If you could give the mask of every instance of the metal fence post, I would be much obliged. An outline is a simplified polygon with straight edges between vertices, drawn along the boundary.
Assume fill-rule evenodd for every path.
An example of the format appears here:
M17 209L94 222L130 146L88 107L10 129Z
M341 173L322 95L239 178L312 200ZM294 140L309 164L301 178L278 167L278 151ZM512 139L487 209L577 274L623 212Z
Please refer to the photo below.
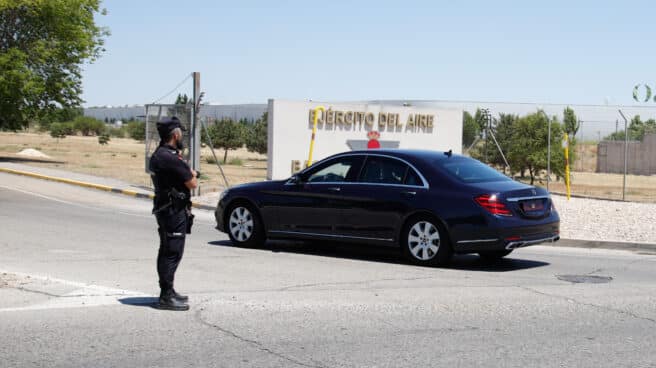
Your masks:
M626 195L626 179L628 168L628 121L627 119L621 110L622 109L618 109L619 112L623 119L625 123L624 130L625 128L625 134L624 157L624 169L623 180L622 199L624 202Z

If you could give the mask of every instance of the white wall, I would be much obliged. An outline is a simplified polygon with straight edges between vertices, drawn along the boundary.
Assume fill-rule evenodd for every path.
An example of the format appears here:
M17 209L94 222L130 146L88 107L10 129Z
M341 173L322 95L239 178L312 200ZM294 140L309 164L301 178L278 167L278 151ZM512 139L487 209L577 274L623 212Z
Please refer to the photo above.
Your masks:
M298 160L304 163L308 158L312 129L312 112L316 106L323 106L329 113L319 115L320 119L315 138L313 157L313 163L336 153L367 147L368 133L373 130L380 133L379 142L383 148L399 148L445 150L452 149L454 153L460 153L462 144L462 123L463 111L455 109L451 110L359 103L326 103L280 100L269 100L268 109L268 167L267 178L274 180L288 178L291 174L291 160ZM387 120L388 124L381 124L381 115L383 122Z

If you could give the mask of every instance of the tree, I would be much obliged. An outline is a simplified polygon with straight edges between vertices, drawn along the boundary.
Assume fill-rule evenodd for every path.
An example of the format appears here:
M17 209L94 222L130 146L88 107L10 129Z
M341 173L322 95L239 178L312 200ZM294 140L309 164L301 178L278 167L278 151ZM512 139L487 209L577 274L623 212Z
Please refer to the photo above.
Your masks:
M248 126L247 134L245 139L245 143L247 148L250 152L256 152L262 154L267 154L268 143L267 136L268 131L267 127L268 117L268 112L264 112L262 116L252 124Z
M191 99L185 94L178 94L174 104L179 105L186 105L192 103Z
M54 138L59 139L67 137L65 123L51 123L49 129L50 127L50 135Z
M144 141L146 134L146 127L145 122L137 121L130 121L127 125L127 130L128 136L135 140L140 141Z
M80 132L83 136L100 135L105 129L105 124L101 121L89 116L79 116L73 121L73 125L75 130Z
M31 121L55 121L50 117L60 108L65 109L79 107L82 102L81 65L87 62L94 62L103 52L104 38L110 34L107 29L96 25L94 15L99 12L104 15L105 11L100 9L100 0L13 0L0 2L0 129L16 130L28 126Z
M575 137L580 127L580 123L577 118L575 114L574 110L569 107L565 107L563 114L563 127L565 131L571 138Z
M516 170L528 170L531 184L533 184L535 179L541 171L547 169L548 147L547 143L549 120L542 111L541 111L521 117L516 121L511 139L512 143L507 156L511 167ZM561 125L555 118L551 119L551 171L558 176L564 176L564 154L562 148L560 150L563 133L563 129Z
M463 146L467 148L473 144L475 140L479 137L481 130L479 124L469 112L465 111L463 114L463 134L462 138Z
M244 130L243 125L230 119L225 119L225 118L215 122L212 126L208 127L208 133L211 139L211 143L204 140L206 144L210 144L215 148L221 148L225 150L224 155L223 163L227 163L227 158L228 150L234 150L240 148L244 145Z
M638 114L632 118L630 123L628 127L628 140L637 140L642 141L646 134L656 133L656 120L652 119L643 122ZM620 130L622 131L615 132L604 138L610 140L625 140L625 130Z

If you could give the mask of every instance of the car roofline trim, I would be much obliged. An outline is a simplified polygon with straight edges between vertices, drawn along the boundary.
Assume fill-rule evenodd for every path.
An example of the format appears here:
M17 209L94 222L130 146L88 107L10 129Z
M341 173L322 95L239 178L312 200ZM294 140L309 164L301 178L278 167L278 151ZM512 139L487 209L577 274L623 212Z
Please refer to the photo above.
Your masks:
M357 184L384 185L401 186L424 188L429 189L430 185L422 173L413 164L402 158L390 155L375 153L368 153L361 152L357 153L344 153L335 155L322 160L312 166L321 164L325 161L342 157L355 156L373 156L389 158L394 159L400 161L404 163L413 169L419 176L422 181L423 186L418 186L402 184L377 183L363 182L355 181L357 182L331 182L330 184L334 184L338 183L342 184L346 183ZM312 167L311 166L301 171L302 172ZM324 184L329 184L328 181Z

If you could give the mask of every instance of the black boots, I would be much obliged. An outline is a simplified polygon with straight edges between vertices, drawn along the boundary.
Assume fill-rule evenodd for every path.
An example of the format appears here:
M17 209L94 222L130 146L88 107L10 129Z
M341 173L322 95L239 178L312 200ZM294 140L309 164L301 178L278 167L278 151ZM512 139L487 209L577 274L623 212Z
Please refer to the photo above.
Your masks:
M159 298L158 309L178 311L184 311L189 310L189 306L186 302L188 299L188 297L178 294L172 289L168 291L162 291Z
M175 299L176 299L181 302L186 303L188 302L188 296L179 294L174 290L172 290L174 300Z

